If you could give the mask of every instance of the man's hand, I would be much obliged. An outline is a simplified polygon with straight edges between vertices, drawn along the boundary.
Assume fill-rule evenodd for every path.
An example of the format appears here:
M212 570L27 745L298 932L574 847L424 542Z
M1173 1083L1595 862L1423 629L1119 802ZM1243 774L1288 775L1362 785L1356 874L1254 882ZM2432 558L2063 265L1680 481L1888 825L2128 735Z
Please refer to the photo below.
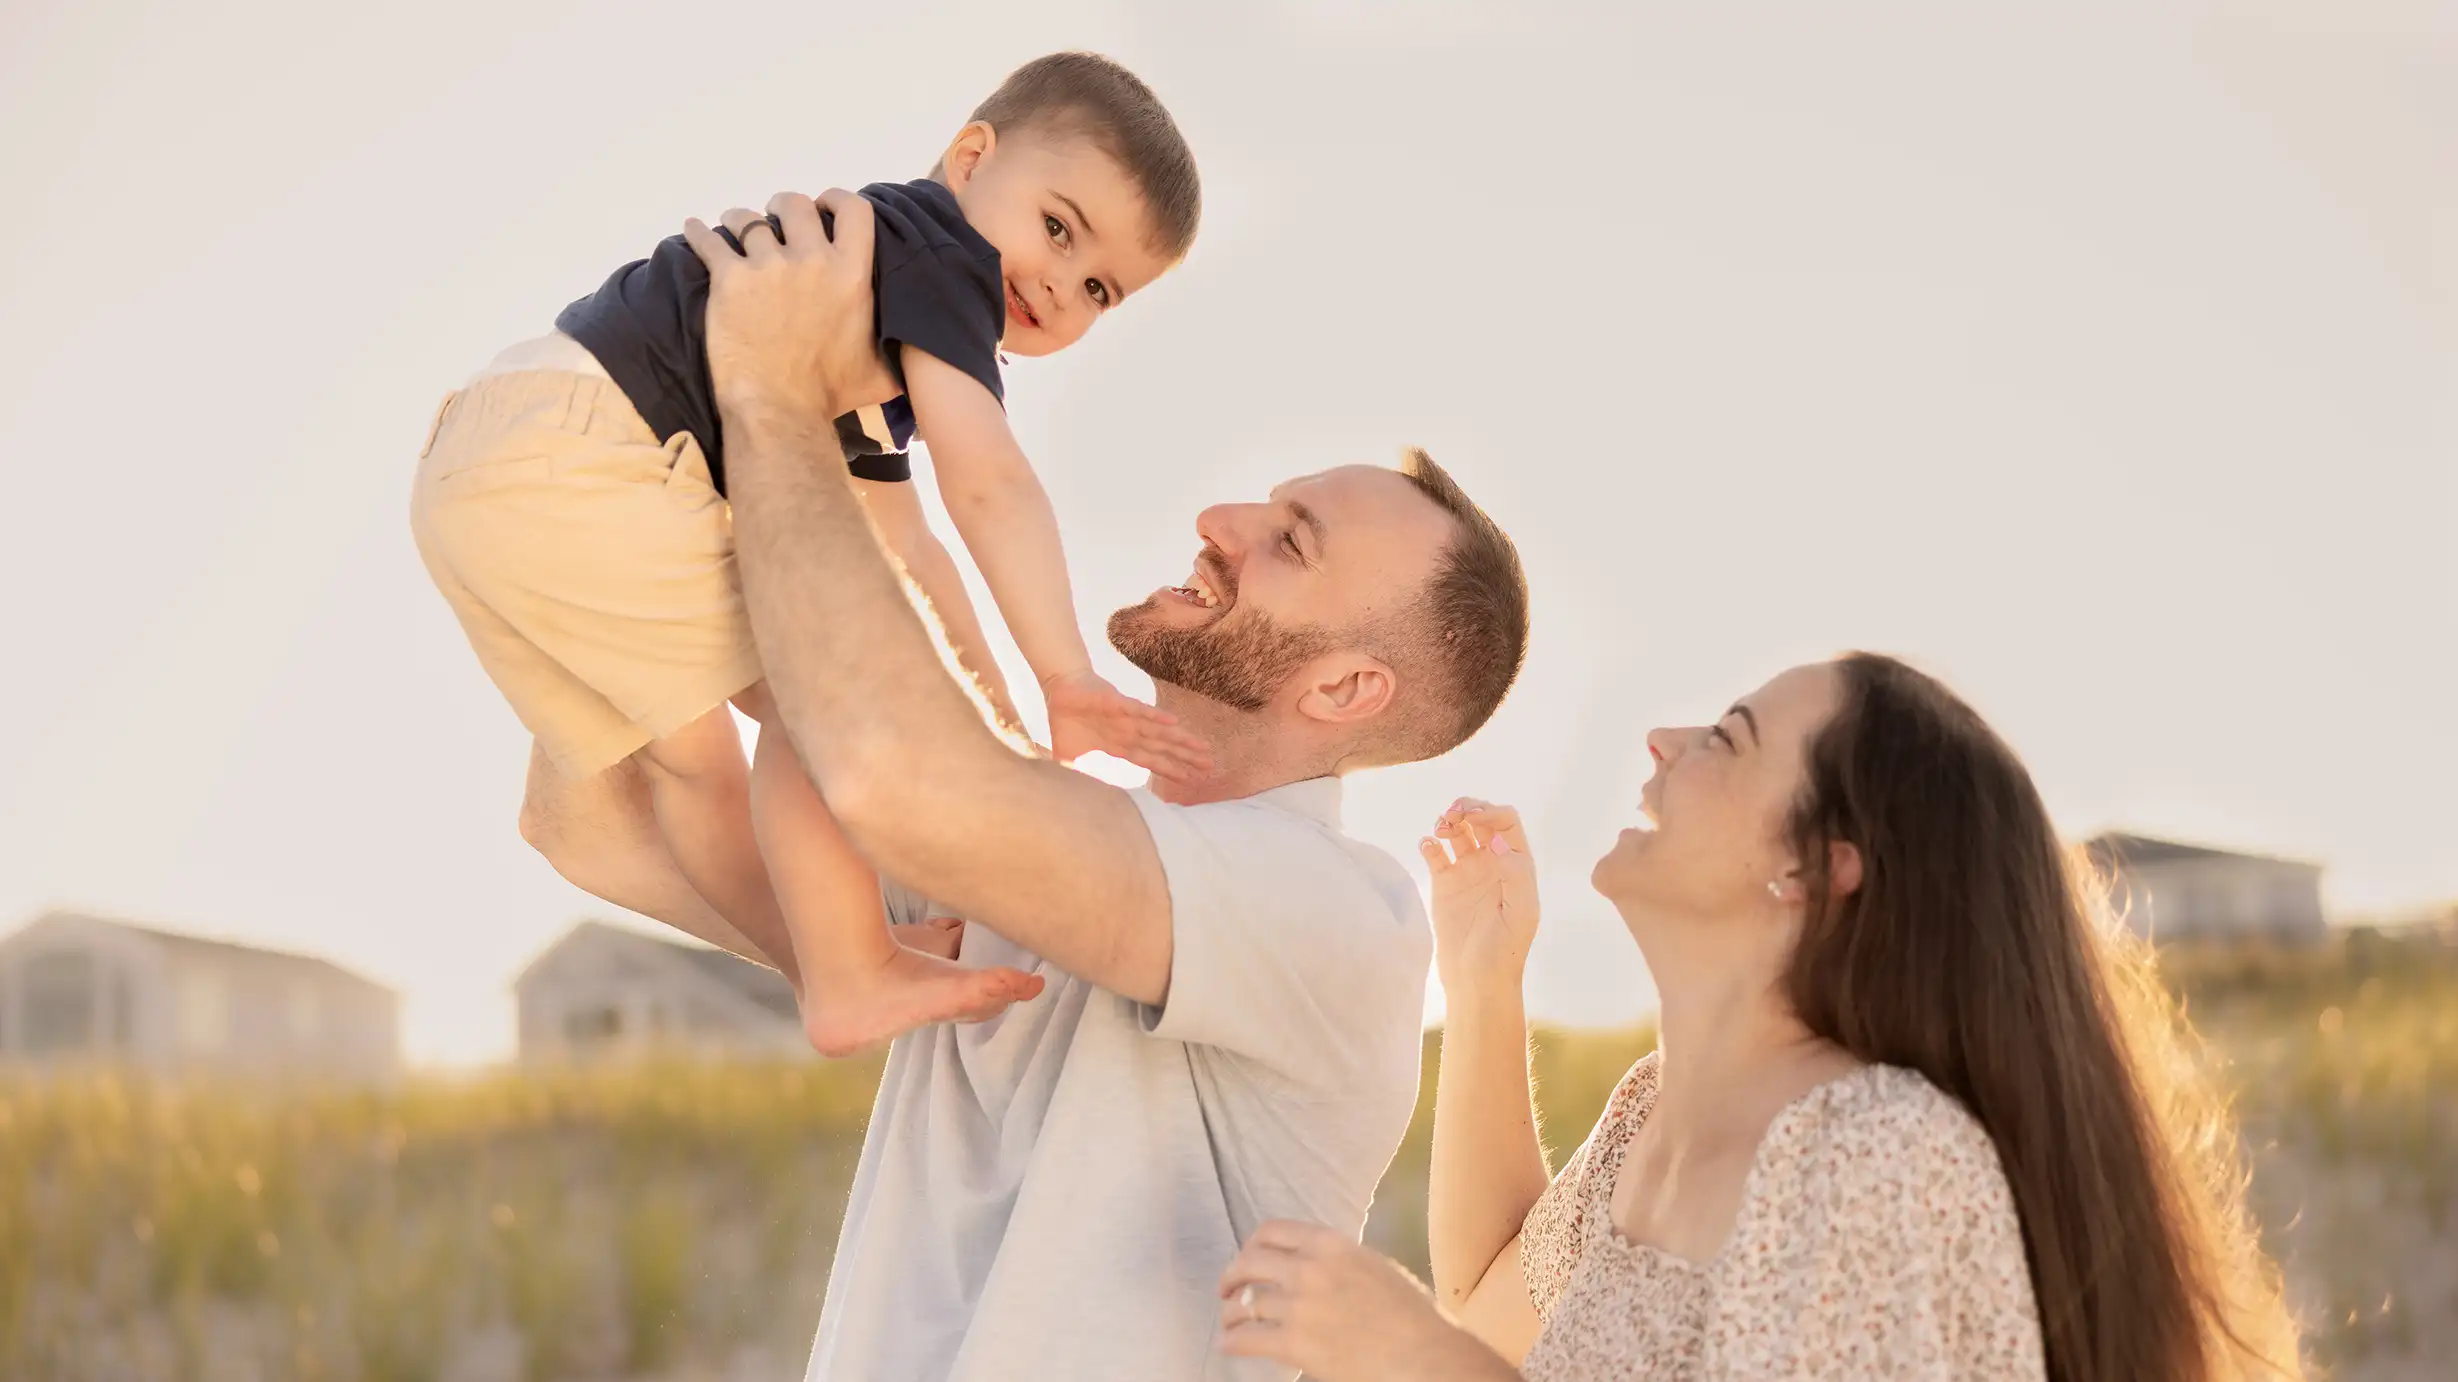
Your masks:
M1090 669L1053 678L1043 686L1055 758L1069 764L1084 753L1098 749L1168 779L1193 780L1208 774L1212 766L1206 742L1191 732L1178 727L1175 716L1127 696Z
M785 192L770 199L766 217L738 208L721 218L742 248L739 253L717 232L695 218L686 223L684 236L711 272L705 331L712 384L723 412L773 410L821 421L896 397L899 389L876 348L871 280L875 223L870 205L854 194L833 188L816 199ZM834 241L821 223L822 206L833 217Z
M957 917L931 917L924 922L891 924L890 931L895 940L905 947L949 961L959 959L965 923Z

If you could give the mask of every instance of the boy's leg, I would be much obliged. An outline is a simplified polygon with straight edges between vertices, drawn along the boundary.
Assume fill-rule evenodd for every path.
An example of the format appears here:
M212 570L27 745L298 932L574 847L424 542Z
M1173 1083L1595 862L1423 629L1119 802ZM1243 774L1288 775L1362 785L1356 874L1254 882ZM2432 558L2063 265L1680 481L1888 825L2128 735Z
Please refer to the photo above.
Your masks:
M556 768L543 747L533 744L520 822L520 834L569 882L609 902L662 922L744 958L781 970L799 989L790 942L781 928L756 936L746 935L722 916L689 883L677 865L656 820L646 770L629 759L601 773L575 779Z
M722 703L680 729L648 744L633 759L643 776L660 836L685 880L734 928L747 937L780 937L788 934L761 858L751 819L749 770L730 708ZM779 955L781 969L789 957Z
M919 941L901 945L887 923L876 873L843 833L794 754L782 728L770 727L760 735L752 771L752 818L804 983L801 1005L807 1034L815 1048L827 1055L849 1054L915 1028L945 1021L978 1021L1040 992L1043 980L1013 968L969 969L932 953Z

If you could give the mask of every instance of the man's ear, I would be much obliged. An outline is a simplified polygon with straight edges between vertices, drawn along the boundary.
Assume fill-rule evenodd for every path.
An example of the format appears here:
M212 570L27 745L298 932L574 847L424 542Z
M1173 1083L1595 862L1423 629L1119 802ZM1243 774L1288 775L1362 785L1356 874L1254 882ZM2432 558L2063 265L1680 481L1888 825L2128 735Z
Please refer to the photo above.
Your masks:
M997 141L996 129L984 121L977 120L967 124L955 137L941 158L939 166L945 185L952 191L961 191L976 173L982 161L991 154Z
M1315 660L1300 673L1304 685L1298 701L1299 712L1308 718L1328 725L1355 727L1388 710L1398 690L1396 674L1381 660L1354 653L1342 653Z

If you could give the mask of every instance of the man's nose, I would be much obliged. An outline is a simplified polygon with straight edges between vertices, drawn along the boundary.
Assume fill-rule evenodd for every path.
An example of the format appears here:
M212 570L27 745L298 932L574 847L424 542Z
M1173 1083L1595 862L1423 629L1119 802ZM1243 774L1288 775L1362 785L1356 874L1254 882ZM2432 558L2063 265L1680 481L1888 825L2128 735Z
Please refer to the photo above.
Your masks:
M1248 546L1248 534L1252 532L1256 516L1264 506L1249 504L1221 504L1206 508L1198 516L1196 525L1199 536L1233 559Z

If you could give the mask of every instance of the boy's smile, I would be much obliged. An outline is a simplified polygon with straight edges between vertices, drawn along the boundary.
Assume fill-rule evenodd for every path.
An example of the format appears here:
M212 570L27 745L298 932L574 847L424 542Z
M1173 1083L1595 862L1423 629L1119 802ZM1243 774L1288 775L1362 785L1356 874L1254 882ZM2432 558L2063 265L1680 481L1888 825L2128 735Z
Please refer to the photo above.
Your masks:
M970 225L999 252L1005 297L1003 351L1025 357L1053 354L1082 338L1100 317L1168 270L1173 262L1151 247L1152 214L1137 184L1115 158L1084 136L1025 128L1005 137L978 120L962 131L942 159L939 174L957 198Z
M1012 326L1021 326L1029 330L1037 330L1041 327L1040 319L1034 314L1013 280L1009 278L1005 282L1007 297L1007 317Z

